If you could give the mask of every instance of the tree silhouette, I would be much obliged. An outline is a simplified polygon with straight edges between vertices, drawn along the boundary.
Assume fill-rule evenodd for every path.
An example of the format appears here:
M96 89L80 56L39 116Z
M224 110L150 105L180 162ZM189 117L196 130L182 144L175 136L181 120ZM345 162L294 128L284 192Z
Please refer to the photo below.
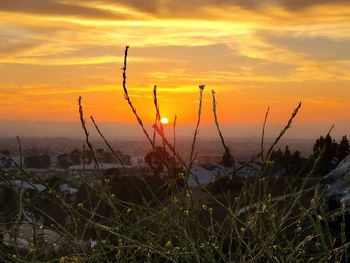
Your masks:
M82 154L82 159L83 159L85 164L91 164L93 159L93 155L91 151L89 150L84 150Z
M317 139L314 145L313 150L313 156L315 159L319 159L318 164L316 168L316 172L320 174L325 174L329 172L335 168L339 162L339 157L338 153L339 148L339 144L336 143L329 134L325 137L321 136L321 137Z
M169 153L165 150L165 148L161 146L157 146L145 156L145 160L146 162L150 167L156 176L160 175L165 169L169 169L174 161L173 157L171 157Z
M75 165L80 165L81 163L81 154L80 150L76 149L75 149L73 150L72 150L70 154L70 158L74 166Z
M225 166L229 167L233 167L234 165L233 157L229 148L226 149L228 150L224 152L222 159L222 164Z
M51 163L51 159L49 155L47 154L43 154L39 155L28 156L24 159L24 163L27 168L37 168L46 169L50 167Z
M66 154L62 154L57 156L56 164L58 168L68 169L71 164L72 166L72 164L71 160L70 155Z
M282 169L285 169L285 173L290 175L294 175L298 173L303 168L307 161L307 159L302 157L300 152L296 150L293 154L289 149L289 148L288 144L285 148L284 152L282 152L280 148L276 151L272 151L269 160L274 162L274 167L273 171L276 172Z
M350 154L350 144L348 139L347 136L343 136L340 142L339 146L338 155L338 159L341 160L343 159Z

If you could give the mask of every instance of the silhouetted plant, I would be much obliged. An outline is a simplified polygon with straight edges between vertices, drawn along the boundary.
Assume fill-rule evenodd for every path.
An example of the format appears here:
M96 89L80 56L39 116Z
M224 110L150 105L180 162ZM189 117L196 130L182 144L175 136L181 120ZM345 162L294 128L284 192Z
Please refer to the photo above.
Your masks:
M11 169L0 169L1 186L11 191L1 196L4 201L11 196L12 203L1 203L2 207L0 221L3 242L0 246L0 260L4 262L184 262L335 262L343 259L349 245L345 239L340 240L341 245L335 248L334 241L338 235L330 230L322 196L312 195L318 180L312 177L322 159L322 149L316 155L309 171L302 177L293 177L292 184L285 180L279 180L271 176L275 160L288 167L301 158L298 152L293 153L287 148L285 152L272 150L290 127L301 106L296 107L286 125L265 153L264 146L264 133L268 112L265 116L260 153L251 161L262 160L259 171L254 177L224 176L207 186L189 187L187 179L194 174L191 168L196 153L195 148L200 124L203 92L204 86L200 86L198 116L191 145L189 163L177 152L175 136L172 142L167 138L159 121L161 115L155 87L154 98L156 121L153 126L155 134L151 137L130 98L126 83L127 46L124 54L123 83L124 96L153 151L149 156L149 163L154 166L157 175L167 167L172 179L181 174L184 178L185 188L172 189L164 178L147 174L140 176L128 175L126 167L110 170L104 173L100 170L99 161L104 159L104 151L95 149L91 143L83 111L82 98L78 99L80 123L84 132L87 148L70 154L72 164L83 164L83 171L74 173L79 189L75 201L71 202L58 188L59 180L46 181L36 174L30 174L10 157L11 162L16 166L15 172L28 186L41 185L46 189L40 192L29 187L30 191L13 183ZM233 159L222 134L216 113L216 98L213 92L213 109L216 127L229 164L233 164ZM24 223L28 224L34 235L20 253L19 237L24 233L20 228ZM89 175L84 168L88 151L96 167ZM40 237L45 237L45 231L57 238L52 243ZM337 152L345 154L348 143L343 138L342 149ZM31 211L39 218L44 217L44 225L30 216ZM160 137L162 145L156 145L155 135ZM243 165L235 170L235 175L247 167ZM118 153L111 148L106 139L106 144L110 151ZM344 235L344 229L340 228L340 235Z

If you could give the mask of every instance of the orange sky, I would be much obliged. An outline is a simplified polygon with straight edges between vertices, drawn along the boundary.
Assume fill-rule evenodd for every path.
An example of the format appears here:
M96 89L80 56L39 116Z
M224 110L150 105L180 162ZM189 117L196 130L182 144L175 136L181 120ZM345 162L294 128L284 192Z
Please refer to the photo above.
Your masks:
M304 102L296 123L300 127L298 133L300 137L314 124L319 130L313 131L315 136L324 133L334 123L339 134L348 132L350 117L350 1L280 0L261 1L249 0L204 0L182 1L158 0L153 1L137 0L114 1L110 0L0 0L0 112L0 126L12 120L35 121L77 121L77 96L83 96L86 114L92 114L100 122L132 123L134 119L122 95L121 74L124 46L130 45L128 72L128 85L130 94L139 113L147 123L154 119L152 100L152 85L157 84L162 114L170 119L177 113L179 124L194 124L197 109L198 85L205 84L203 124L213 123L211 108L211 88L217 92L219 119L225 125L261 124L267 106L271 107L270 124L283 125L298 102Z

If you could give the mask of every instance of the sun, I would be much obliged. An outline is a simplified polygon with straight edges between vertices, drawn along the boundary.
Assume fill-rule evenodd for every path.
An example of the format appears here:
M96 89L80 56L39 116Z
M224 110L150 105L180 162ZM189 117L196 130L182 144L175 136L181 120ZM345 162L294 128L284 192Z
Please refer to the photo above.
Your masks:
M162 118L161 118L160 122L163 124L168 124L169 122L168 118L164 117Z

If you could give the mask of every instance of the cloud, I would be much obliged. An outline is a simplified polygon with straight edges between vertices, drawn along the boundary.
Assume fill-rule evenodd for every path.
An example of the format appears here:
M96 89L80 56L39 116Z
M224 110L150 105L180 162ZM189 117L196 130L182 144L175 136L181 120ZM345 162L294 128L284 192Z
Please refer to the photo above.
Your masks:
M331 1L327 0L200 0L184 1L162 0L152 0L148 1L140 0L119 0L116 5L121 5L154 15L157 17L195 17L200 18L201 15L205 14L205 10L209 8L241 7L242 8L257 11L264 7L269 6L281 7L287 10L295 12L307 8L323 5L338 5L336 4L350 5L349 0L335 0ZM102 3L116 4L116 1L110 0L100 0L97 2Z
M260 8L264 6L277 6L293 11L297 11L303 9L320 5L328 4L332 5L341 4L345 4L350 5L349 1L347 0L331 0L333 1L325 0L230 0L232 1L224 0L220 0L219 3L221 3L225 5L238 5L242 7L254 9L256 9ZM212 1L214 3L213 4L218 1Z
M24 42L9 40L4 40L0 38L0 60L4 57L10 57L15 55L17 56L31 50L39 45L38 43L30 42Z
M165 3L166 1L158 0L151 0L147 1L141 0L117 0L119 1L111 0L99 0L101 1L97 1L99 3L105 3L121 5L127 6L144 12L151 13L157 13ZM93 2L97 2L92 0L88 0L88 1ZM82 0L85 1L87 1L86 0Z
M77 3L81 3L78 1L72 1L69 3L65 2L61 2L57 0L32 0L28 1L18 0L0 0L0 10L3 12L7 12L26 13L36 15L51 15L64 16L85 17L97 19L132 19L125 14L112 12L108 10L105 10L91 7L87 7Z
M326 60L330 61L337 60L350 60L349 48L350 44L350 38L346 39L339 40L335 40L330 38L320 37L292 36L281 34L283 35L270 35L267 40L276 45L282 47L286 47L292 51L297 52L301 54L306 57L316 60Z
M328 5L345 4L349 6L350 4L348 0L331 0L333 1L325 0L285 0L281 2L281 5L288 9L296 11L302 9L312 7L319 5L323 5L328 4Z
M258 13L265 7L273 6L280 7L292 12L297 12L303 9L323 5L335 5L340 4L350 6L349 0L335 0L331 1L325 0L200 0L184 1L162 0L152 0L148 1L142 0L74 0L70 1L54 0L32 0L23 2L23 0L0 0L0 10L3 12L12 12L38 15L80 17L84 18L114 21L123 20L145 20L157 18L189 18L212 19L208 15L208 10L213 9L221 9L223 11L227 8L240 8ZM216 17L224 17L228 15L227 12L220 12Z

